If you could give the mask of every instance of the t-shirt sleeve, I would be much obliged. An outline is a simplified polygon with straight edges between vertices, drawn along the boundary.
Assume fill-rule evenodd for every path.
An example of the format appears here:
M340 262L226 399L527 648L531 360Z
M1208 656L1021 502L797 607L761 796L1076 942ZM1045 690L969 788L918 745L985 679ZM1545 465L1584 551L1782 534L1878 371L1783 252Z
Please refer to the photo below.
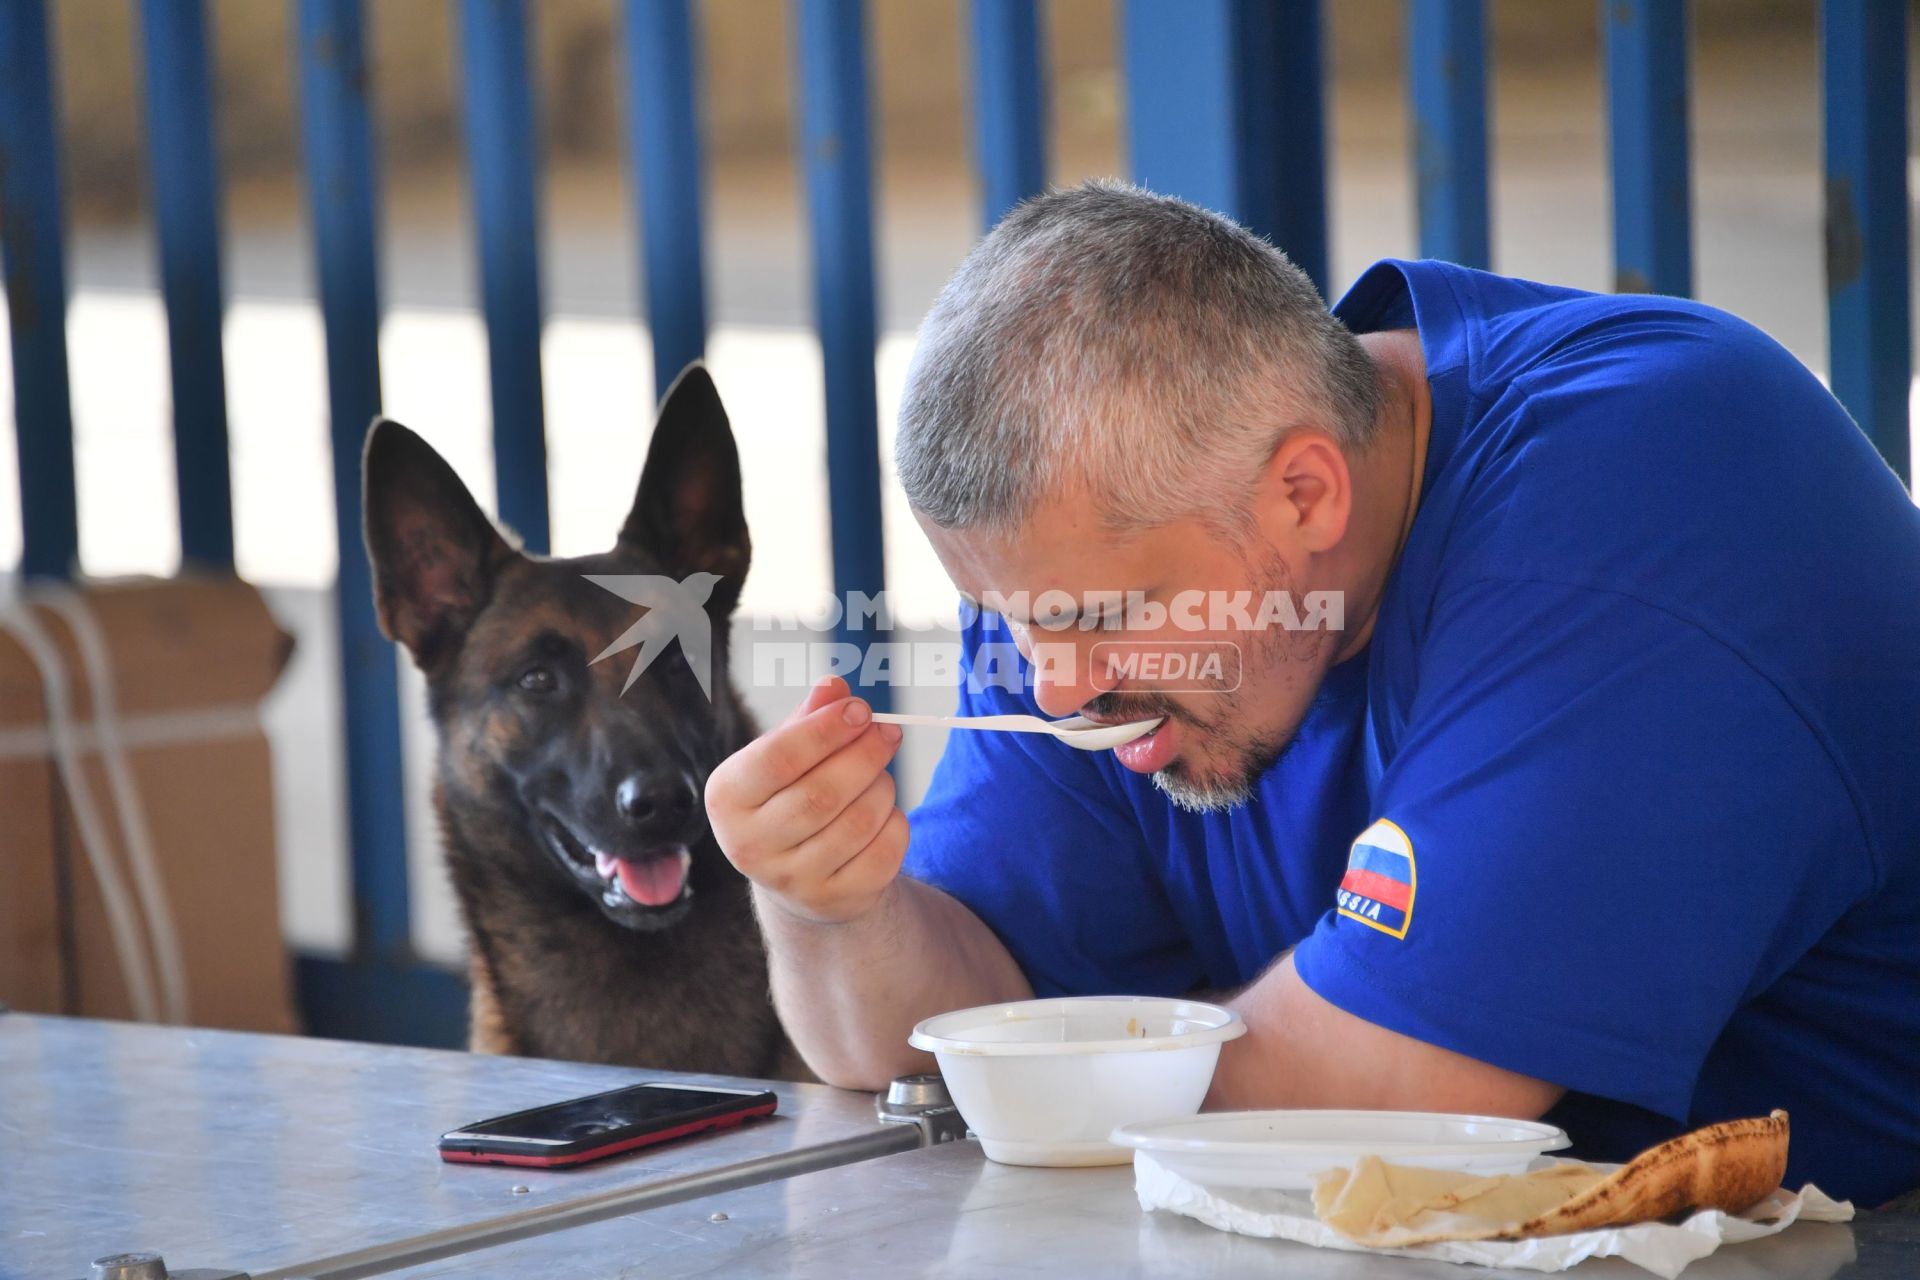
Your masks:
M1838 769L1786 696L1738 654L1690 623L1620 593L1542 581L1481 581L1442 599L1422 648L1418 688L1373 800L1372 823L1355 842L1333 907L1295 953L1297 972L1324 999L1366 1020L1510 1070L1684 1120L1700 1066L1735 1009L1758 998L1871 884L1860 821Z
M1124 993L1180 994L1201 982L1200 966L1172 910L1135 815L1104 774L1097 753L1080 752L1042 735L952 730L923 802L910 814L910 838L904 873L950 893L981 918L1001 938L1039 996ZM975 622L966 630L957 715L1038 714L1024 681L1027 669L1006 632Z

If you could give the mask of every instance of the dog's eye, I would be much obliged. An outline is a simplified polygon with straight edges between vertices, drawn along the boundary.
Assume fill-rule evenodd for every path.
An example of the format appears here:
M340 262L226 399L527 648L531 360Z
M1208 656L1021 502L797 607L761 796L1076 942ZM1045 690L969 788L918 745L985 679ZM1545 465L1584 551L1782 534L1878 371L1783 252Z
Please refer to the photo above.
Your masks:
M535 665L522 672L517 681L521 689L537 693L546 693L554 690L557 684L556 678L552 670L545 666Z

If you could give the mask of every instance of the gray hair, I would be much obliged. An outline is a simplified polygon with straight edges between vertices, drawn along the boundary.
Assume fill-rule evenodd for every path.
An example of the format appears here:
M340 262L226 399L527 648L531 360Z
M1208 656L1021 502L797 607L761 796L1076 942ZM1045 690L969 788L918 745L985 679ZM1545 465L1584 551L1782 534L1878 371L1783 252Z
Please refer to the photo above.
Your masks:
M1380 396L1375 367L1354 336L1330 312L1308 276L1275 247L1229 220L1176 199L1115 182L1092 182L1034 197L1016 208L973 250L940 295L924 324L908 377L895 445L896 469L913 508L940 527L1016 531L1041 499L1079 487L1115 528L1137 531L1196 514L1226 528L1244 524L1254 487L1280 439L1303 424L1326 430L1349 452L1363 450L1373 437Z

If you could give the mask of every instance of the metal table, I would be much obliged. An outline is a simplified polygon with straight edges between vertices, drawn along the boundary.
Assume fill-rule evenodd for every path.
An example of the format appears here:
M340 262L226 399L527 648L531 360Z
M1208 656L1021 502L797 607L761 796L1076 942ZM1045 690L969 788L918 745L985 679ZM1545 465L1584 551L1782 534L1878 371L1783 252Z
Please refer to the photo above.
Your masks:
M1168 1214L1142 1214L1133 1196L1130 1169L1038 1170L992 1165L971 1141L920 1150L921 1128L877 1123L870 1098L817 1086L779 1085L781 1116L565 1173L442 1164L432 1148L438 1133L485 1116L646 1078L741 1084L748 1081L279 1037L149 1027L0 1014L0 1280L70 1280L94 1258L121 1250L156 1249L172 1268L224 1267L272 1280L308 1275L604 1280L608 1276L867 1276L1000 1274L1138 1276L1165 1274L1469 1280L1478 1273L1451 1266L1342 1254L1232 1236ZM1920 1275L1920 1218L1865 1218L1849 1227L1806 1223L1690 1267L1685 1280L1852 1277L1879 1280ZM1618 1261L1582 1264L1582 1280L1646 1280L1646 1273Z
M1131 1168L1044 1170L1002 1166L986 1161L975 1142L963 1141L693 1200L395 1273L406 1280L525 1280L611 1280L615 1277L829 1277L833 1280L918 1276L1165 1277L1287 1276L1290 1280L1472 1280L1540 1275L1344 1253L1231 1235L1168 1213L1143 1214L1133 1194ZM1687 1269L1682 1280L1826 1280L1909 1280L1920 1273L1920 1219L1864 1217L1851 1225L1799 1223L1775 1237L1731 1247ZM1577 1280L1651 1280L1650 1274L1618 1259L1586 1262L1567 1274Z
M568 1171L446 1165L434 1150L440 1133L485 1117L651 1078L747 1086L753 1081L307 1039L0 1013L0 1279L62 1280L83 1275L94 1258L127 1250L160 1251L171 1268L224 1267L255 1275L354 1274L348 1259L389 1243L429 1235L450 1251L533 1230L913 1148L921 1143L920 1129L877 1121L871 1096L814 1085L777 1085L779 1113L763 1121Z

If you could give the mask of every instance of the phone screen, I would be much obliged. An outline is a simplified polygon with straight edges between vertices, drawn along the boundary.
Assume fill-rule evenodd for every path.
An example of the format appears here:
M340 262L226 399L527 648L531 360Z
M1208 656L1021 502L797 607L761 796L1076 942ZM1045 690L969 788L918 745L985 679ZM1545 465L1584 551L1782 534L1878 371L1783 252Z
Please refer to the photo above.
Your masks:
M738 1092L655 1085L638 1085L498 1118L472 1126L468 1132L501 1138L573 1142L624 1129L647 1126L650 1122L705 1109L749 1096Z

